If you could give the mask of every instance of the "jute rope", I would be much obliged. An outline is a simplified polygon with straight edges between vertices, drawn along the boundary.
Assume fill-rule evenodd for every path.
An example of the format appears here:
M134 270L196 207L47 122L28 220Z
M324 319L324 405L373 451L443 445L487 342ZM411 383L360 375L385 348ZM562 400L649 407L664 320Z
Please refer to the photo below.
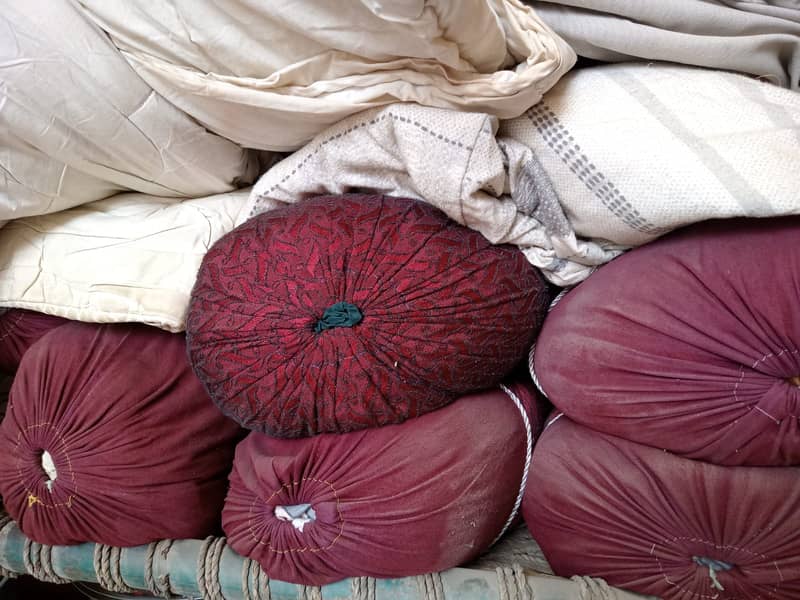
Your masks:
M154 559L159 554L162 560L166 560L174 540L161 540L149 544L146 553L145 558L144 573L145 583L149 591L155 596L168 599L173 597L171 590L169 578L169 572L157 578L154 576Z
M198 554L197 565L197 582L201 597L205 600L225 600L219 580L220 564L222 553L226 545L226 537L221 537L217 538L210 536L205 539Z
M46 545L40 545L40 549L39 554L41 567L46 576L46 581L61 584L68 583L69 579L59 576L55 571L52 564L52 546Z
M441 576L439 573L435 572L415 577L420 598L423 600L445 600L445 596Z
M43 545L26 538L23 553L23 560L27 572L34 577L42 581L59 584L67 583L69 580L61 577L54 571L51 560L51 546Z
M95 544L93 558L93 565L98 583L102 587L110 591L118 593L130 593L137 590L127 585L122 577L120 564L122 548L100 544Z
M522 568L519 564L515 564L510 567L498 567L496 570L498 584L499 600L535 600Z
M574 575L569 579L579 585L579 595L576 600L611 600L617 596L614 593L604 579L587 576L582 576Z
M300 586L300 590L298 596L299 600L322 600L321 588L317 586Z
M351 581L351 594L352 600L376 600L376 580L371 577L354 577Z
M271 600L271 591L269 585L269 578L257 562L249 558L244 558L242 566L242 590L244 600ZM255 581L255 587L251 589L251 582Z
M0 535L4 529L13 523L13 521L0 507ZM18 574L14 572L7 569L0 564L0 578L15 578Z

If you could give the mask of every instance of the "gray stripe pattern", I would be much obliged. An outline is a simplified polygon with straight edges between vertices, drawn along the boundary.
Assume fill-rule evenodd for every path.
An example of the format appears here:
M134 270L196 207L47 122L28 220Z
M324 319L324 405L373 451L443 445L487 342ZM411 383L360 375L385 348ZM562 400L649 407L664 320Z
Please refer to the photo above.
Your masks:
M754 103L759 105L770 120L777 128L791 130L800 148L800 124L786 107L770 100L766 93L769 84L753 85L752 81L741 77L738 77L732 80L742 96Z
M621 192L595 165L586 155L570 133L557 117L555 113L545 102L542 101L524 113L551 149L601 202L610 212L634 230L651 235L659 235L667 230L657 227L646 219Z
M743 216L756 216L763 215L766 209L773 209L771 203L759 191L752 187L724 157L706 141L689 130L675 113L644 85L645 84L622 69L605 71L607 75L641 105L656 119L692 151L706 168L730 194L743 210Z

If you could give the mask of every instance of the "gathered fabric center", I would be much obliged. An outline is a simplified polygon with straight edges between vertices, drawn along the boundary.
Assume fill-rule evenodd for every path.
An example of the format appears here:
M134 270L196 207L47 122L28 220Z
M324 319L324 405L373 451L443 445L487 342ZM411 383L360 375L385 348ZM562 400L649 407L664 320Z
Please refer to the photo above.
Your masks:
M293 527L302 533L304 528L307 524L316 520L316 514L311 504L305 503L294 505L280 505L275 507L274 511L275 517L282 521L291 523Z
M52 492L52 486L58 475L52 456L47 450L43 450L41 457L41 465L42 469L48 478L46 485L48 491Z
M362 320L363 316L358 307L348 302L338 302L326 308L321 319L315 324L314 331L318 334L325 330L340 327L352 327L357 324Z

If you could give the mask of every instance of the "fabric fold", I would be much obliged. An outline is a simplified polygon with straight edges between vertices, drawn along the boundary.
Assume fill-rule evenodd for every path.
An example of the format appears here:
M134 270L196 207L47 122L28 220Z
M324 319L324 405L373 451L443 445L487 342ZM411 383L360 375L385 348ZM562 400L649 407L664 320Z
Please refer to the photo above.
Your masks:
M484 112L505 118L517 116L541 98L575 62L575 52L540 20L533 10L517 0L412 1L390 6L368 0L344 3L305 2L295 3L259 3L248 0L226 0L202 7L188 0L152 2L145 9L120 1L79 0L86 14L105 30L136 72L164 97L211 130L245 147L280 151L295 150L328 127L357 112L397 102L416 102L427 106Z

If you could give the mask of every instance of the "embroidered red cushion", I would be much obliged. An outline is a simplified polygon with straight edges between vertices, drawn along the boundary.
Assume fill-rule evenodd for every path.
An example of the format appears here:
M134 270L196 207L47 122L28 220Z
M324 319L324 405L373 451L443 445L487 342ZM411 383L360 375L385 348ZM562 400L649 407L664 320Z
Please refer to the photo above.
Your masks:
M780 465L800 464L800 280L800 216L771 219L743 219L707 222L681 230L630 252L609 263L569 293L551 311L537 341L534 356L534 371L551 401L574 420L592 428L690 457L719 464Z
M241 429L223 416L208 398L186 360L184 336L141 325L100 325L70 322L47 333L25 353L12 386L8 411L0 427L0 495L7 510L30 539L47 544L71 544L89 541L122 546L138 545L164 538L194 538L216 533L236 442L241 439Z
M511 519L522 488L522 477L526 469L526 449L541 429L540 411L530 385L515 384L507 388L519 399L520 407L500 388L464 396L447 406L405 423L343 434L325 434L303 439L276 439L254 431L238 446L223 514L223 527L233 550L257 561L271 578L308 585L322 585L350 576L401 577L452 568L483 553ZM523 413L528 417L530 429L526 428Z
M58 317L23 309L12 309L5 310L0 309L0 372L11 373L15 372L24 353L34 342L51 329L68 322L68 320Z
M205 257L194 289L186 325L190 360L208 392L224 413L248 428L281 437L296 437L325 432L343 432L400 422L441 407L464 393L496 385L526 353L539 327L547 294L543 278L515 246L490 244L481 234L459 225L425 202L389 197L349 195L314 198L256 216L217 242Z
M594 431L562 416L548 425L538 441L523 503L523 518L556 574L563 576L586 575L604 578L609 584L669 600L797 599L800 595L800 531L797 526L800 489L796 467L720 466L684 458L658 449Z

